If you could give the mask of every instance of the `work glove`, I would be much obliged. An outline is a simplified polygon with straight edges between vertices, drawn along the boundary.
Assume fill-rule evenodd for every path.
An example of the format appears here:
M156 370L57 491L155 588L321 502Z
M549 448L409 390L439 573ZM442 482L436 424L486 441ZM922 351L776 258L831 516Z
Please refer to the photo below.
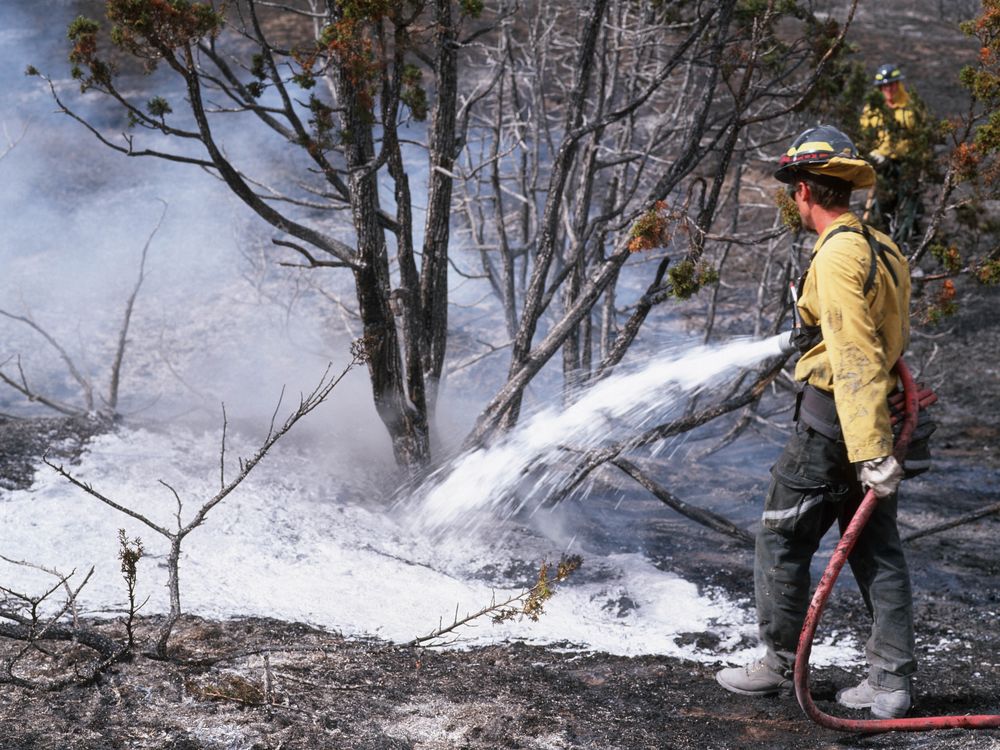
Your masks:
M858 478L863 485L873 490L877 498L884 498L894 493L904 475L904 470L895 457L891 455L862 462L858 468Z
M878 166L882 166L886 162L887 158L880 153L873 151L869 153L869 158L871 162Z

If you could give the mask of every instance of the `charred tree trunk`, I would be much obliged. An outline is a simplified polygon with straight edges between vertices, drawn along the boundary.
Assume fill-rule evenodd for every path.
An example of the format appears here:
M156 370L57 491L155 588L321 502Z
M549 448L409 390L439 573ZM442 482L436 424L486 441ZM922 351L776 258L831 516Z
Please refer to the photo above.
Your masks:
M453 183L452 173L458 150L458 140L456 132L458 82L457 62L458 44L450 0L436 0L434 12L437 24L435 74L436 101L433 109L429 143L429 162L428 199L420 280L421 334L423 341L423 365L427 380L427 396L429 413L433 415L446 352L448 312L448 253Z
M368 368L376 411L388 431L396 460L401 466L412 467L426 464L430 457L426 404L423 398L423 377L420 368L409 373L412 388L407 387L407 375L400 352L400 341L390 300L392 288L386 240L380 217L377 162L374 145L372 96L355 77L349 65L337 65L332 80L340 106L345 142L343 149L349 175L349 194L359 262L353 270L360 315L363 325ZM405 334L407 309L405 291L399 294ZM342 9L331 3L332 17L339 18ZM403 188L397 181L397 192Z

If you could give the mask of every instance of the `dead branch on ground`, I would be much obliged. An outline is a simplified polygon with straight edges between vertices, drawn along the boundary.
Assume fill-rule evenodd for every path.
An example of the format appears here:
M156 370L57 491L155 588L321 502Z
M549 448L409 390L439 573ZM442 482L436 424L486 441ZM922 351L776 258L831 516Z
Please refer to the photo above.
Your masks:
M613 464L630 476L665 504L682 515L720 533L735 539L743 546L753 548L755 544L754 536L747 531L737 526L724 517L702 508L691 505L680 500L633 463L625 459L619 457L612 460Z
M545 602L555 593L551 585L563 582L582 565L582 558L575 555L566 557L560 560L552 577L550 577L550 565L545 562L541 563L537 581L533 586L501 602L497 602L495 595L489 604L477 611L460 617L457 605L453 621L447 625L441 624L429 633L414 639L405 645L409 647L439 647L455 642L442 640L443 636L453 633L460 628L486 616L490 616L492 623L497 624L518 618L527 618L535 622L543 612Z
M0 682L29 689L56 690L72 685L81 685L92 682L102 671L128 654L130 643L121 644L95 630L80 626L77 614L77 599L95 571L92 567L75 589L68 583L77 571L64 574L45 566L0 556L7 563L40 571L54 577L57 581L41 594L25 593L6 586L0 586L0 637L24 643L0 663ZM52 652L46 647L54 641L81 645L97 653L98 658L73 667L70 672L54 678L33 676L50 672L54 663L61 661L68 651ZM50 600L56 592L64 591L64 600L58 606ZM52 615L44 612L50 605L57 607Z
M902 541L906 543L931 535L979 520L993 514L1000 513L1000 503L996 503L981 508L958 517L949 521L944 522L922 529L916 531L903 537Z

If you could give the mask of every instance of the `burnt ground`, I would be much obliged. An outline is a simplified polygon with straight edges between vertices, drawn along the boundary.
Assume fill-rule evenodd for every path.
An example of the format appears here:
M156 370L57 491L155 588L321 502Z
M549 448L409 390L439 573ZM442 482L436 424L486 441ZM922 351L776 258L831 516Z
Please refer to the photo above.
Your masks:
M179 624L167 662L144 654L158 621L149 617L139 622L139 654L107 670L95 683L49 692L0 685L0 750L147 748L343 748L347 749L444 748L657 748L738 750L744 748L1000 748L1000 730L858 735L822 729L804 716L791 695L755 700L722 692L712 677L718 667L658 656L631 658L512 644L462 651L419 650L380 642L348 639L299 624L257 619L211 622L188 617ZM995 515L908 543L908 553L913 575L920 663L913 716L1000 713L1000 559L995 548L1000 521ZM997 433L1000 390L995 358L1000 338L992 313L998 294L979 291L967 296L960 315L946 331L915 339L912 356L941 395L935 470L907 484L899 518L904 534L1000 501ZM660 565L740 599L752 597L752 554L734 541L665 511L660 519L633 530ZM737 517L758 514L763 479L740 480L741 469L709 461L690 467L695 477L726 488L719 497ZM868 619L846 570L820 625L820 634L831 623L863 643ZM860 664L855 669L813 668L811 684L819 708L836 715L850 715L832 702L837 689L860 680ZM86 430L27 427L9 422L0 424L0 434L28 429L34 442L6 442L4 460L14 460L15 443L29 453L50 439L68 449ZM52 648L52 657L38 657L47 675L64 674L94 657L85 647ZM715 644L711 633L688 633L682 637L710 652ZM102 621L91 625L114 638L122 638L122 624ZM0 638L0 656L9 657L20 644Z

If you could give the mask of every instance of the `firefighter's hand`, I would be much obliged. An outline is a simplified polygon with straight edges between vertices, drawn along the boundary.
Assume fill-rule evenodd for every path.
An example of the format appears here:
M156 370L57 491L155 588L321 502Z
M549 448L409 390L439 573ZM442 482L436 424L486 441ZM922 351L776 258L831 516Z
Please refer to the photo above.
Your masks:
M876 151L869 152L869 158L871 162L877 166L881 166L887 161L886 156Z
M898 463L893 455L862 462L858 469L858 478L864 486L872 489L878 498L883 498L892 494L896 491L904 473L902 466Z

